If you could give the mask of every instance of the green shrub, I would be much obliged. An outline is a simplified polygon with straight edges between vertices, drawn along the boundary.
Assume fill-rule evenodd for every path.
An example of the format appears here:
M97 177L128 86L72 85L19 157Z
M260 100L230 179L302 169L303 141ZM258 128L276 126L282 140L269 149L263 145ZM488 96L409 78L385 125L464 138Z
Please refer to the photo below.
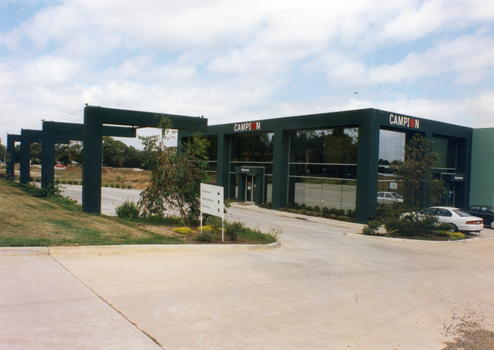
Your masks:
M104 187L108 187L109 186L108 183L106 183L102 186Z
M373 235L377 234L377 231L376 231L372 229L368 226L365 226L362 231L363 234L366 235Z
M311 206L307 206L306 209L307 212L313 211L313 207Z
M300 208L300 204L298 203L294 203L293 205L293 209L299 210Z
M441 231L454 232L455 228L456 227L452 224L443 222L444 223L439 224L436 228L439 232L440 229Z
M271 209L272 207L272 202L267 202L265 203L261 203L263 204L259 205L259 207L267 209Z
M355 209L347 209L346 212L346 216L350 218L355 218Z
M134 220L139 218L140 210L139 206L135 203L135 202L127 200L121 205L116 208L116 212L118 217L122 219L129 219Z
M380 229L378 228L382 225L381 224L379 221L375 220L371 221L369 221L367 226L372 229L375 230Z
M194 239L197 241L205 243L209 243L213 241L213 237L211 233L207 232L204 232L197 234Z
M289 202L287 202L285 208L289 209L293 208L293 204Z
M127 189L132 189L132 186L131 185L127 185Z
M117 183L115 186L115 188L119 189L121 186L121 185Z
M345 216L345 210L343 209L336 209L335 211L335 215L340 216Z
M220 217L213 216L209 215L207 215L204 220L203 226L204 225L209 226L216 232L220 232L222 228L222 221Z
M320 207L316 205L315 207L314 205L313 211L318 213L321 212L321 208Z
M244 223L240 221L234 221L232 222L225 222L225 233L232 241L236 241L238 236L244 229Z
M326 214L330 214L330 209L327 207L323 207L322 210L323 213Z
M306 209L307 205L304 203L303 204L302 203L300 207L302 208L300 209Z
M405 219L397 219L393 218L395 219L390 219L386 221L384 225L388 235L395 236L399 236L412 237L416 235L415 225L411 220Z

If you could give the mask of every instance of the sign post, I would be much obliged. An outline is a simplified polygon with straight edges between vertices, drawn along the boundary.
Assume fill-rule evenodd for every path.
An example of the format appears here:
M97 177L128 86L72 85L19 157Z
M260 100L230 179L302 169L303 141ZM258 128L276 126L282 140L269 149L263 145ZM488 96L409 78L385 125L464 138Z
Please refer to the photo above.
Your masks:
M201 225L201 234L202 230L203 212L210 215L216 216L221 218L222 224L222 240L224 243L224 189L222 186L218 186L201 183L200 186L201 197L200 195L201 209L200 217Z

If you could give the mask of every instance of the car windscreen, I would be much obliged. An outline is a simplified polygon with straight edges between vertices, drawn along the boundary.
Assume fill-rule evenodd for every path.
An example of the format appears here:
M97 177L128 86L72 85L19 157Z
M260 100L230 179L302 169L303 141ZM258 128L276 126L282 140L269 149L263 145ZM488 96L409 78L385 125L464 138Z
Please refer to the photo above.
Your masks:
M403 197L403 196L397 193L393 192L392 194L395 198L400 199L404 198Z
M461 217L465 217L472 216L471 214L458 210L453 211Z

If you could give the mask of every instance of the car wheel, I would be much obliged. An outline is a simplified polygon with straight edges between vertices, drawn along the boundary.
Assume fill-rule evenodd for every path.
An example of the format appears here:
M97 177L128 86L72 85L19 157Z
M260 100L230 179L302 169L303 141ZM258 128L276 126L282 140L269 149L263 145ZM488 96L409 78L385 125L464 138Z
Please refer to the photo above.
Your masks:
M494 228L494 222L493 220L490 224L490 226L493 230Z
M450 224L454 227L453 228L451 232L459 232L458 227L456 225L452 224Z

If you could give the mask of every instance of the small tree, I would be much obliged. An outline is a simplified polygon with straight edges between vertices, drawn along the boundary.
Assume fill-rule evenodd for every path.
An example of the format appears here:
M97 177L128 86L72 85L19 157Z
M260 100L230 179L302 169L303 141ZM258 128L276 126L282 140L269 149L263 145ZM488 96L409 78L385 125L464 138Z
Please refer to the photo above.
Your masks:
M162 131L160 137L142 137L145 152L149 154L145 165L151 170L152 177L150 186L142 192L139 204L144 215L164 215L167 209L173 209L178 210L182 221L188 223L188 212L197 213L200 194L200 183L208 180L206 171L207 163L206 149L208 145L207 139L195 136L183 145L181 152L177 152L177 148L167 146L166 142L169 138L167 131L171 126L168 120L164 119L161 124Z
M405 158L404 162L393 162L390 167L400 183L401 187L401 191L404 198L404 204L412 208L416 212L426 205L440 203L446 192L443 179L433 178L432 169L436 164L438 160L438 154L433 149L433 141L428 140L419 134L416 134L405 147ZM421 231L418 215L413 216L417 234Z
M433 141L428 140L419 134L416 134L405 147L405 158L404 162L393 162L390 167L397 178L401 185L401 191L403 195L405 204L414 208L418 208L430 203L436 203L440 201L445 192L444 184L443 180L435 178L432 173L432 169L436 164L438 160L438 154L432 149Z

